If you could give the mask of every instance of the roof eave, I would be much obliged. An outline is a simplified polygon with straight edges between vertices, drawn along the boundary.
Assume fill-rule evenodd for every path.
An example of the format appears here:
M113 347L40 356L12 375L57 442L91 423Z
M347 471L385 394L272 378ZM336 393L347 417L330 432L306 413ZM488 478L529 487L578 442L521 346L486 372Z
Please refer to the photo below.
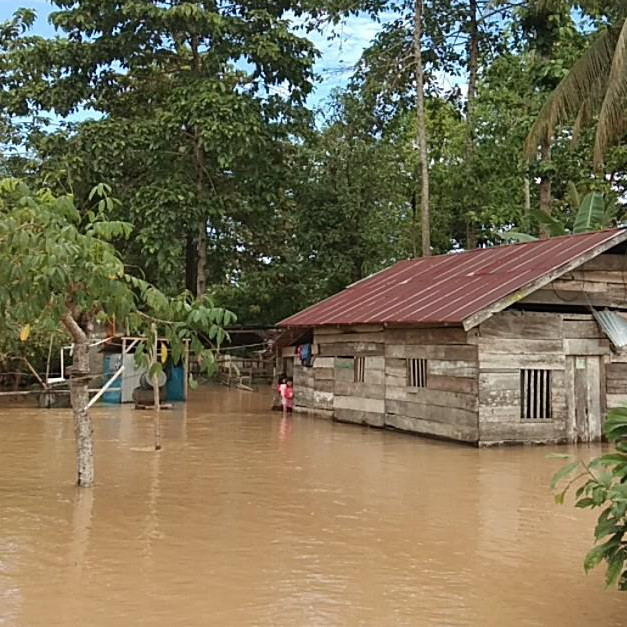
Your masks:
M513 305L572 270L598 256L617 245L627 240L627 229L624 229L593 249L582 254L557 269L534 280L525 286L502 298L489 306L470 316L463 321L463 328L468 331L485 321L494 315Z

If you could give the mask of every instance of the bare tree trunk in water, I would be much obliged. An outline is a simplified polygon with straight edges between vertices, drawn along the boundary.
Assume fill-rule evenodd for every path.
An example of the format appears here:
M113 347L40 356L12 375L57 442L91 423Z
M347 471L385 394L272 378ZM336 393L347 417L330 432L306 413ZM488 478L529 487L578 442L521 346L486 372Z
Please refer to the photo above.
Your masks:
M160 412L159 378L155 372L153 379L153 399L155 416L154 421L155 445L155 451L161 451L161 435ZM158 335L156 326L153 322L152 326L153 346L153 355L152 366L156 365L159 353L158 350Z
M475 149L475 131L474 126L476 91L477 93L478 65L479 48L478 39L477 0L469 0L469 33L468 56L468 84L467 101L466 124L466 150L467 166L469 169L473 162ZM467 241L467 249L476 249L477 243L476 226L472 218L467 217L466 221ZM475 198L469 203L471 208L475 208Z
M208 244L207 233L207 222L204 212L204 205L203 201L205 190L205 152L200 128L197 125L194 129L194 159L197 193L198 202L202 213L198 228L197 239L197 263L196 294L197 298L203 297L207 289L207 248ZM198 76L201 71L201 62L198 50L198 37L193 35L191 44L192 52L192 64L193 70Z
M428 153L425 116L424 91L424 79L421 44L422 40L422 30L423 0L415 0L413 49L415 66L417 135L421 176L421 216L422 256L431 256L430 219L429 174Z
M551 204L551 181L549 175L545 175L541 177L539 189L539 193L540 211L550 216L552 209ZM551 147L549 138L545 137L542 141L540 148L541 161L544 163L549 161L551 157ZM550 233L544 225L540 225L540 238L546 238L550 237Z
M62 322L73 338L73 362L70 379L70 396L74 419L74 428L76 447L77 483L78 487L91 487L94 483L94 460L93 429L87 406L89 402L89 376L90 372L89 355L89 339L91 332L91 323L85 323L83 328L69 311L62 318Z
M75 578L74 585L78 588L82 585L83 570L89 546L89 539L92 526L94 494L94 490L81 490L76 492L74 503L72 518L72 533L70 545L70 563L74 565L73 572Z

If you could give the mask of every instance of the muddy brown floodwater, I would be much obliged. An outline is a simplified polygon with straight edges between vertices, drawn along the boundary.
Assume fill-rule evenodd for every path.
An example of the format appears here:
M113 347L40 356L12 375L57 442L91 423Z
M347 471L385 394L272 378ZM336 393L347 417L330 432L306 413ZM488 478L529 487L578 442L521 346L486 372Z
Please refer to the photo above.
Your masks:
M266 409L271 396L215 388L200 392L187 407L163 413L163 452L148 451L152 438L152 415L127 408L94 410L98 487L80 491L72 485L74 471L72 422L68 411L9 409L0 410L0 625L5 626L316 626L615 626L627 624L626 597L603 589L601 572L584 576L580 562L591 540L592 514L554 505L546 484L559 462L547 459L550 448L476 449L299 416L285 420ZM585 448L580 452L587 457L601 449Z

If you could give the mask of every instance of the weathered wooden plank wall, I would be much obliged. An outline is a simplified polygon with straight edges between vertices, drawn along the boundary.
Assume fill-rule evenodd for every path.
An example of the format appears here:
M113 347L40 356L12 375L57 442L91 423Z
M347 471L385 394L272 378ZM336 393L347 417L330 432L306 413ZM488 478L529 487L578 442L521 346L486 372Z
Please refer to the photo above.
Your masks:
M316 356L313 362L314 388L313 395L313 408L317 413L330 417L332 416L335 385L334 368L334 358L330 357Z
M476 442L478 438L478 373L477 346L467 344L467 333L458 328L418 329L397 329L386 329L385 360L385 426L417 433L471 442ZM407 383L407 359L425 359L427 366L426 388L409 387Z
M626 255L608 254L603 254L586 263L579 268L562 276L543 288L538 290L520 302L529 304L594 306L623 307L627 306L627 284L625 280L627 269L627 259Z
M604 375L603 363L609 361L611 353L610 344L590 314L570 314L521 311L504 311L480 325L477 338L469 340L477 343L479 351L479 403L480 441L484 444L511 442L565 441L576 438L582 427L577 425L578 399L583 393L576 381L576 357L585 361L584 365L592 375L598 371L600 377L595 377L586 393L592 414L600 413L594 403L605 402ZM521 409L521 369L550 370L551 417L545 420L524 418Z
M340 329L324 329L316 330L314 340L318 345L320 356L316 358L314 364L317 374L319 361L323 360L323 374L333 379L333 393L326 398L325 408L332 412L334 419L339 421L381 427L383 423L385 389L384 384L384 333L381 325L347 327ZM364 369L364 382L355 382L354 357L361 357L365 358Z
M544 314L531 314L516 312L502 312L480 325L478 335L470 340L478 345L479 377L479 439L481 444L552 439L560 437L561 433L554 423L564 419L555 417L555 412L562 413L562 405L555 406L564 395L564 377L565 359L563 351L563 321L560 315ZM521 369L551 369L551 399L554 421L523 420L521 409Z

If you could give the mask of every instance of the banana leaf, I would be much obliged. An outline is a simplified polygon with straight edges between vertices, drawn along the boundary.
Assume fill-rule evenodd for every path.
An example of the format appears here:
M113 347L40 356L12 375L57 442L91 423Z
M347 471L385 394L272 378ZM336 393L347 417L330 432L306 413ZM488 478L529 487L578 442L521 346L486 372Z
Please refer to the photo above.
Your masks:
M508 231L506 232L496 233L500 238L506 241L511 241L517 243L521 243L535 241L539 238L525 233L513 231Z
M575 234L601 230L604 226L605 210L605 203L603 194L596 192L589 192L584 198L576 214L573 230Z

